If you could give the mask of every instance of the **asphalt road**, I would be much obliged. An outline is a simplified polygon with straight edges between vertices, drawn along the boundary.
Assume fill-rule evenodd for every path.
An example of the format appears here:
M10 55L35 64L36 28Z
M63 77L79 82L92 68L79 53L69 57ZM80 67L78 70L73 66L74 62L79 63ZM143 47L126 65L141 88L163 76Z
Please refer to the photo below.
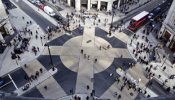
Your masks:
M117 21L112 24L115 25L120 25L121 24L121 20L123 20L123 24L124 23L128 21L133 17L143 11L148 11L149 12L155 8L157 6L163 2L163 0L152 0L152 1L146 4L141 7L140 7L137 9L129 13L123 18L122 19Z
M45 4L53 9L57 16L59 16L63 19L61 20L56 20L64 24L67 24L67 19L62 16L59 12L59 11L63 10L61 8L57 7L56 7L53 5L47 2L45 2Z
M17 3L16 0L12 0L16 3L15 4L19 6L21 10L22 10L27 14L34 20L35 20L38 25L45 31L46 31L47 26L55 26L55 25L51 23L51 22L46 19L41 15L33 10L33 9L24 2L22 1L24 0L19 0Z

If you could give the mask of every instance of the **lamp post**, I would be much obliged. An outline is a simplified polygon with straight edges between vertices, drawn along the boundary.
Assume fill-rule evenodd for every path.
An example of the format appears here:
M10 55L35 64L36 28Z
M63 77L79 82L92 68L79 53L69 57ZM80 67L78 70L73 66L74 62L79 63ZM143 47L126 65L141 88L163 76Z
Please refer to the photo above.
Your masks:
M162 68L168 58L169 57L169 53L165 58L161 66Z
M43 46L42 35L40 38L42 46Z
M111 36L111 33L113 25L113 20L115 11L117 8L117 2L119 1L114 1L112 5L112 17L111 24L109 30L109 36Z
M49 46L50 45L46 44L44 45L48 47L48 49L49 55L52 68L53 72L55 70L52 58Z
M67 16L66 17L68 18L68 22L67 26L68 30L68 33L70 33L70 16L67 12Z

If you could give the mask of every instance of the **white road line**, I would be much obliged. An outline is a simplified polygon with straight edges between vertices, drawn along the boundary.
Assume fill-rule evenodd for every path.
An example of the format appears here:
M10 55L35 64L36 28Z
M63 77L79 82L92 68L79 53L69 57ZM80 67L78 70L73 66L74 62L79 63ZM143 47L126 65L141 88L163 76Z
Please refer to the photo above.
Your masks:
M15 83L9 73L8 75L16 89L18 89L17 85Z
M11 83L13 81L10 81L0 87L0 89Z

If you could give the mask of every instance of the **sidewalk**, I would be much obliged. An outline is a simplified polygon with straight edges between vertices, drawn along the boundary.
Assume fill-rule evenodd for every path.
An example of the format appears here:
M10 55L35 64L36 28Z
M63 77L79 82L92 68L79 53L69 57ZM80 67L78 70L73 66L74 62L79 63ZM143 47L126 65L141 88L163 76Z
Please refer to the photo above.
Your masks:
M10 49L7 51L5 56L2 58L4 58L1 64L2 64L0 70L0 76L4 76L3 75L8 73L25 64L36 58L42 52L44 48L44 44L47 40L42 39L41 41L40 37L44 37L45 34L44 33L42 29L27 15L21 10L18 8L13 9L9 10L9 16L12 26L15 27L18 33L18 34L12 41L12 46L7 48ZM17 36L21 35L23 39L24 38L30 38L30 39L28 47L28 51L26 51L22 54L20 54L20 59L22 60L15 59L17 60L12 60L11 57L11 52L13 51L14 45L13 47L14 39L18 40ZM39 50L36 55L33 53L32 48L34 46L39 48ZM28 31L29 30L33 32L32 36L29 32L25 32L24 30L26 26ZM21 42L16 41L18 42L16 42L18 48L20 46ZM27 20L28 22L31 21L32 23L33 24L28 24L27 26ZM36 34L38 38L36 40ZM38 33L35 32L38 31ZM24 16L24 20L23 18Z
M142 91L146 90L147 92L147 94L144 94L146 98L148 94L149 95L151 96L149 97L155 97L159 96L150 89L148 87L147 89L145 83L139 82L138 79L133 78L133 76L132 76L128 73L124 74L126 73L121 69L117 69L116 71L121 77L125 77L124 76L128 79L132 81L131 82L135 83L137 88L141 88Z
M136 4L129 5L129 9L125 11L127 12L128 12L128 13L133 11L142 6L152 1L150 0L138 0L140 1Z
M23 0L26 4L32 8L33 8L34 12L35 11L49 21L56 26L58 25L56 24L58 24L56 20L47 14L42 10L31 3L27 0Z
M145 70L144 72L151 75L156 81L166 89L167 89L169 86L172 91L175 84L175 79L169 79L169 77L175 73L175 68L173 68L171 63L167 58L167 54L165 54L165 52L163 48L158 48L154 50L156 50L158 52L158 56L156 53L156 57L157 61L151 61L148 65L142 64L140 62L140 66ZM127 46L129 51L131 55L135 60L139 60L139 57L143 59L145 55L146 59L144 60L149 60L150 58L150 53L149 55L146 53L144 52L140 53L139 52L137 57L135 57L135 52L133 55L133 51L134 49L137 50L142 50L139 44L139 48L137 49L136 48L139 41L140 45L142 43L147 47L150 49L153 48L159 44L161 44L151 35L154 33L150 33L147 37L149 41L150 42L146 42L145 39L141 38L144 36L146 37L146 32L144 35L143 32L143 28L136 33L136 36L139 36L138 39L133 39L133 35L129 40ZM151 70L149 71L151 72L147 72L147 68ZM150 68L151 64L153 66ZM132 38L132 42L131 44L131 40ZM159 61L158 59L160 59L160 63ZM164 70L165 65L166 67ZM149 46L152 45L152 47ZM165 57L162 56L166 55L165 56ZM150 74L151 73L153 74Z
M51 71L53 70L51 69L48 71L42 74L37 78L39 79L34 80L30 83L28 83L22 87L21 87L17 90L13 91L19 95L17 96L19 96L27 92L31 89L33 88L44 81L45 80L47 79L56 73L57 73L57 69L55 67L55 71ZM29 88L28 89L24 91L23 88L28 84L29 84Z

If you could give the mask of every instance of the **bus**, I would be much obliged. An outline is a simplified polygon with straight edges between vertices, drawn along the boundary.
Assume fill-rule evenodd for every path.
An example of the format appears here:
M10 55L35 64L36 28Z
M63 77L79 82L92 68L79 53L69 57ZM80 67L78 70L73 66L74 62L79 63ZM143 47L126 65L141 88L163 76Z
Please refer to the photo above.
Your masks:
M149 12L145 11L142 12L132 18L129 24L128 29L129 29L134 32L135 32L148 21L148 18Z

